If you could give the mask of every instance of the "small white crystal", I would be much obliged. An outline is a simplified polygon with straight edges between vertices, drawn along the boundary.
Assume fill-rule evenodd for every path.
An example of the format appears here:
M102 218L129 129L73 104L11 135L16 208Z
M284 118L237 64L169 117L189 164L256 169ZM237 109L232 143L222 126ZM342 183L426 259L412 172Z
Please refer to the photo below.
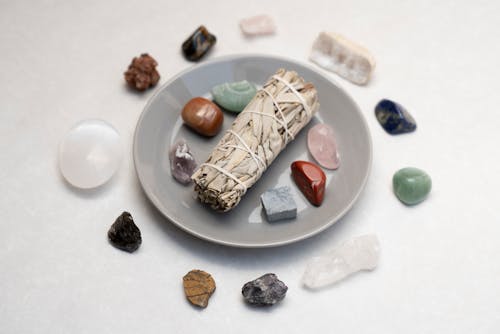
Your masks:
M309 288L320 288L337 282L352 274L361 270L373 270L378 264L380 249L378 238L373 235L366 235L351 239L343 243L338 247L320 257L313 258L308 264L304 273L302 280L303 284Z
M264 35L275 34L276 28L274 21L271 16L265 15L259 15L257 16L251 17L244 19L240 20L240 28L242 32L246 35L251 36Z
M372 72L375 67L375 60L368 50L360 46L338 34L331 32L321 32L314 42L310 56L310 60L330 71L334 72L346 79L356 84L362 85L366 84L369 80Z

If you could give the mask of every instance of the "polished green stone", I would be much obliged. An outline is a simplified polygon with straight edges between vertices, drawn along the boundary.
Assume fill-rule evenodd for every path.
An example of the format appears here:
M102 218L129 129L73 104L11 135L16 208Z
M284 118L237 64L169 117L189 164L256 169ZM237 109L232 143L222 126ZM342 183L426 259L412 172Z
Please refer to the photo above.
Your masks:
M242 81L229 83L225 83L215 86L212 90L212 94L216 103L225 109L237 113L241 112L252 99L255 95L257 91L255 85L245 80Z
M408 205L414 205L420 203L426 198L430 191L432 186L432 182L430 176L425 171L412 167L407 167L396 172L393 177L393 189L395 194L399 200Z

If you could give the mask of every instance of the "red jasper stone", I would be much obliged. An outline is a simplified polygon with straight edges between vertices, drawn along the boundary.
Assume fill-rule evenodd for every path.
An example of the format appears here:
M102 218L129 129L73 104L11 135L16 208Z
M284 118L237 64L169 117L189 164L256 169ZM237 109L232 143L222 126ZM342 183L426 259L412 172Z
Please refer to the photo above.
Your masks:
M292 177L301 191L305 196L313 205L320 206L323 201L324 197L326 181L326 176L322 169L316 164L306 161L296 161L291 164Z

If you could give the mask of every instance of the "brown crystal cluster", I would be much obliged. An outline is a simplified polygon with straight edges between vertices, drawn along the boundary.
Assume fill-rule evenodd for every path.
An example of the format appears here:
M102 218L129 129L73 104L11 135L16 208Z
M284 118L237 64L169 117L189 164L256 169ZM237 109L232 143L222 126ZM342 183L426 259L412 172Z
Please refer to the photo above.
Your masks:
M155 59L146 53L145 53L138 57L134 57L126 72L124 73L125 79L128 85L133 88L139 91L143 91L157 84L160 78L160 76L156 68L158 64Z

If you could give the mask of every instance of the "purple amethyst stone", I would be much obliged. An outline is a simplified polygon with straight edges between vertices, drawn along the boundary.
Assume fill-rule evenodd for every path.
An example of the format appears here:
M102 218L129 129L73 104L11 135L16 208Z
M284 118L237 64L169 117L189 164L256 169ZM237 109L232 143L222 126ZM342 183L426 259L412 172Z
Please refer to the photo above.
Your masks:
M174 178L179 182L183 184L187 184L191 182L191 176L194 172L197 166L195 159L190 151L189 147L184 139L179 139L171 148L169 154L171 173Z
M270 306L284 299L288 288L283 282L278 279L276 275L272 273L268 273L256 279L245 284L242 289L242 293L246 302L256 306Z

